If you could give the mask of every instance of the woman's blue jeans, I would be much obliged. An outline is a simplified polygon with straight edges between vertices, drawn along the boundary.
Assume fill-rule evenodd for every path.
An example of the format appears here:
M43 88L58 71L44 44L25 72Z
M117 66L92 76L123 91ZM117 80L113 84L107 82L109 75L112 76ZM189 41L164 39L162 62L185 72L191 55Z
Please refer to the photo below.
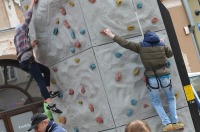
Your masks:
M158 81L156 78L157 77L152 77L148 78L149 85L155 87L159 87L158 89L154 89L149 87L150 91L149 93L151 102L153 106L157 112L162 121L162 123L164 126L171 123L177 123L178 121L178 119L176 111L176 99L174 95L174 90L171 86L168 86L170 84L170 77L168 76L161 76ZM168 117L163 107L160 97L160 89L164 90L165 95L167 100L169 111L170 116ZM161 83L163 87L162 89L160 83ZM167 85L168 87L166 87Z
M34 79L37 83L40 89L40 91L45 100L49 98L50 98L49 92L48 91L46 87L46 86L50 86L50 72L49 68L41 64L34 61L30 63L30 60L25 60L27 61L24 61L20 63L20 67L25 71L30 73L33 77ZM43 72L44 78L42 75Z

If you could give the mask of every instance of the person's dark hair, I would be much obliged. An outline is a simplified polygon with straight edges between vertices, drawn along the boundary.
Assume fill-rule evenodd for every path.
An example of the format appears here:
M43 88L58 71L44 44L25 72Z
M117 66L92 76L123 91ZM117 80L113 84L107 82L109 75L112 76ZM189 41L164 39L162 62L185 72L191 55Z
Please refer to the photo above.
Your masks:
M125 128L125 132L151 132L149 125L145 122L144 121L136 120L134 121L133 121L127 124Z

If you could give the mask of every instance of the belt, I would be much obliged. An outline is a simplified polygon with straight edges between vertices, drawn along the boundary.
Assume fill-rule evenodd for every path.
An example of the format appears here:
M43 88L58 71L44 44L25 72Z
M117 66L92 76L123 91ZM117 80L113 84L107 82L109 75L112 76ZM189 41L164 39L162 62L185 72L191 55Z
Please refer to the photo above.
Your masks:
M17 58L19 60L20 60L23 54L27 52L32 50L31 46L30 48L27 49L20 54Z

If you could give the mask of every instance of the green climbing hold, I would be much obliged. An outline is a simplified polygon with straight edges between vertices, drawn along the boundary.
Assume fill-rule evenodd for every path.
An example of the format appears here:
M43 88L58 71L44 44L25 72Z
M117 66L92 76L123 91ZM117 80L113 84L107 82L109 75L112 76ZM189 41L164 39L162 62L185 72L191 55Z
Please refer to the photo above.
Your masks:
M54 28L53 34L56 35L58 34L58 28Z

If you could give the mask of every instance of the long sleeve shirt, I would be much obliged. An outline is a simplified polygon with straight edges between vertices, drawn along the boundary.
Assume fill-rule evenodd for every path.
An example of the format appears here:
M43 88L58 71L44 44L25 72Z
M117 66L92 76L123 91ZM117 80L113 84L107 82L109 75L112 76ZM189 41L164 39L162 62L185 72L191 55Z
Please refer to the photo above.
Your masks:
M33 12L31 8L27 13L25 18L25 22L17 29L16 34L14 38L14 42L16 49L18 58L20 55L21 57L19 61L21 62L27 60L32 56L33 56L32 50L27 52L25 52L26 50L31 48L30 38L29 33L29 27L28 29L32 16L32 12ZM21 55L22 54L24 55Z

